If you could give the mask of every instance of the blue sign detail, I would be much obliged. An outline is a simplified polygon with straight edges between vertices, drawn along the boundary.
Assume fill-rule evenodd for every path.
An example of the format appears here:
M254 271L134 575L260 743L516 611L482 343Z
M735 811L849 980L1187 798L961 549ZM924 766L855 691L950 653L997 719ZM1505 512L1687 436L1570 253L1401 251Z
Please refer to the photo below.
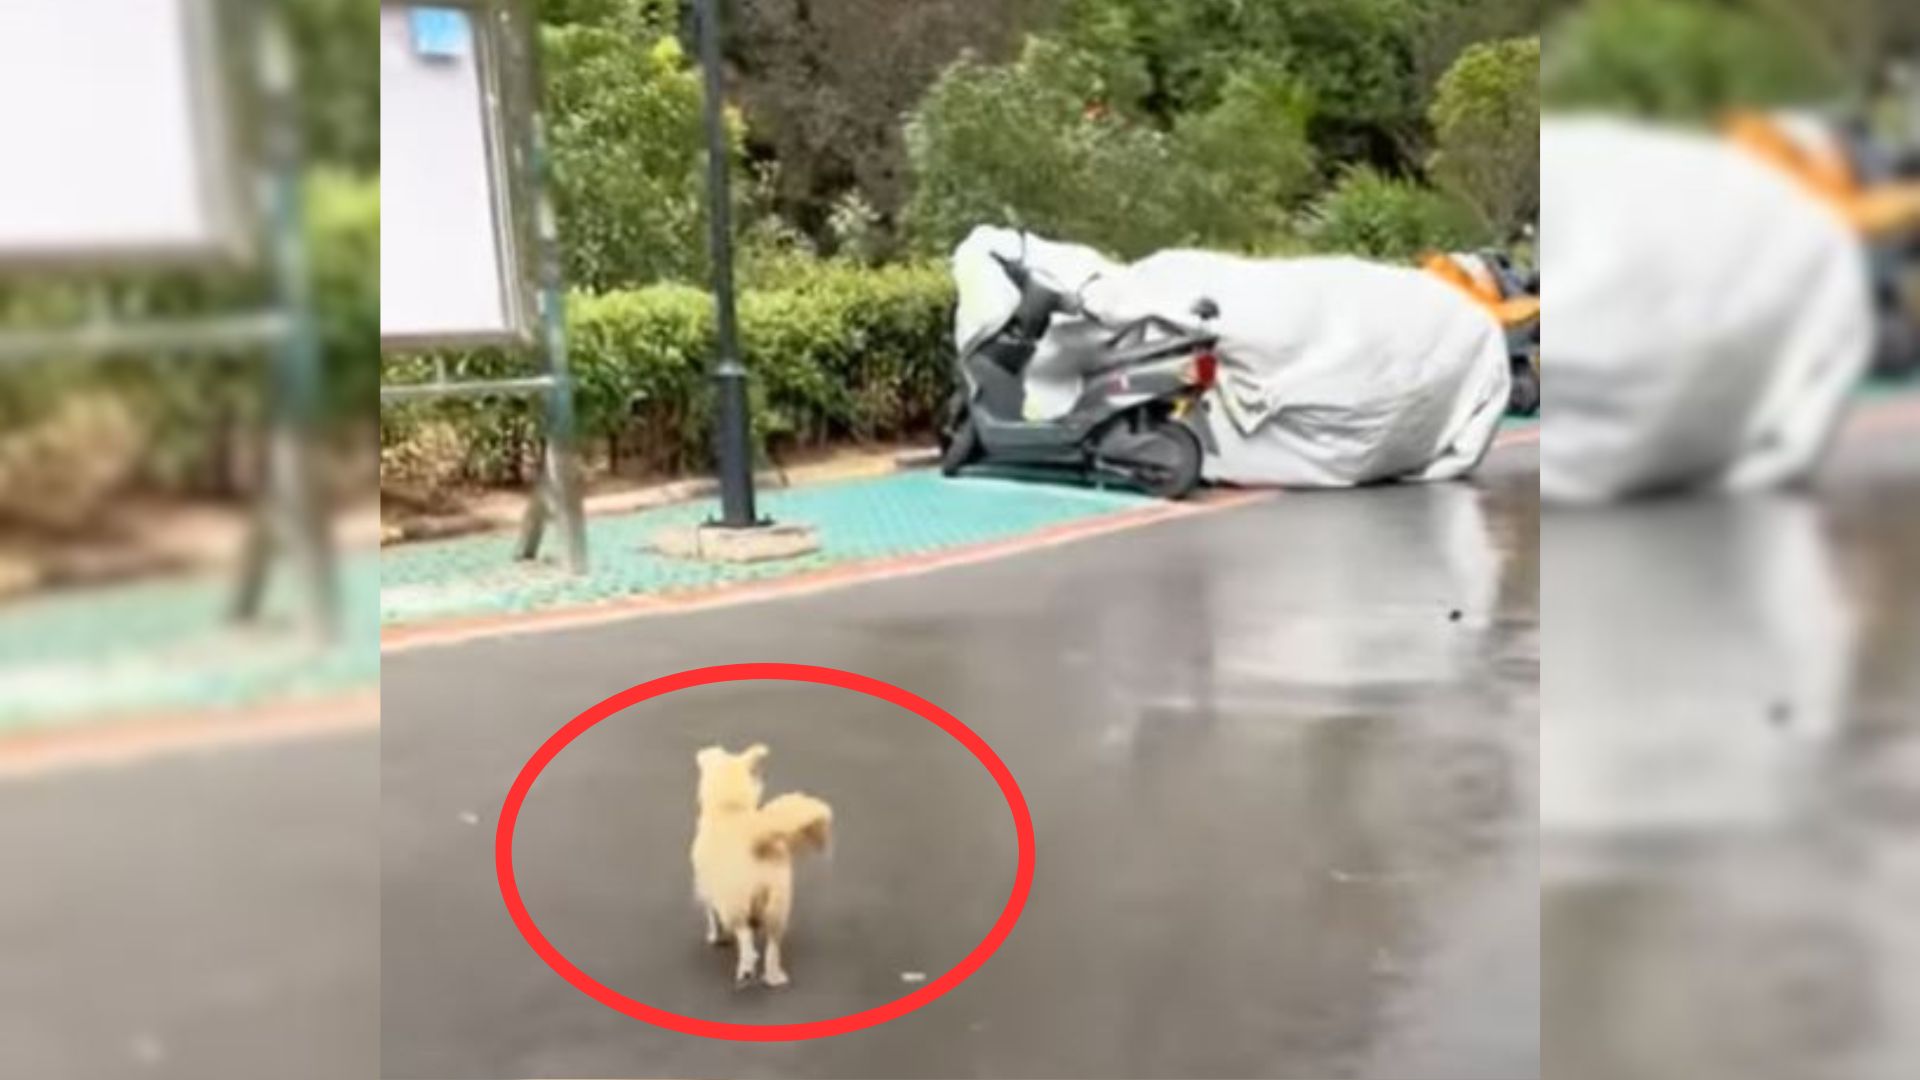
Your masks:
M415 54L424 58L441 59L456 59L467 56L471 49L471 28L467 12L461 9L440 7L416 7L409 10L411 33Z

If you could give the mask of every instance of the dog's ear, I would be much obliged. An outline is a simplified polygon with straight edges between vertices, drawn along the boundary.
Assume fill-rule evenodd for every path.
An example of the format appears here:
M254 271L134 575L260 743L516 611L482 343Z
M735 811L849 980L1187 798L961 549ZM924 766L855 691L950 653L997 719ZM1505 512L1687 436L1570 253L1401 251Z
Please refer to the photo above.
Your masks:
M757 771L763 768L764 763L770 752L769 748L763 743L756 743L748 748L741 756L751 768Z
M728 757L728 753L722 745L709 745L696 753L696 763L701 770L705 771L715 766Z

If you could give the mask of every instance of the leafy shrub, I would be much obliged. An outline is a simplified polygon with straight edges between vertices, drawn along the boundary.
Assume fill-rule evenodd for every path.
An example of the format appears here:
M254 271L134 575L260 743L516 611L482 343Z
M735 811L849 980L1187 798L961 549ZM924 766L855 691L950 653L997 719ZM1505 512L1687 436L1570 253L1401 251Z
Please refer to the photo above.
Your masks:
M751 377L756 437L772 450L841 440L889 439L928 431L950 382L952 287L944 265L906 264L871 270L840 262L819 262L776 289L747 289L738 298L742 346ZM569 361L575 375L578 427L592 459L623 472L651 474L706 469L711 459L712 401L708 371L714 352L712 306L707 292L688 285L660 284L636 289L572 295L568 311ZM411 444L431 420L452 421L468 440L464 479L483 483L525 474L538 438L530 407L522 403L436 402L389 407L383 414L384 484L402 484L418 479L403 475ZM451 370L464 375L496 375L523 369L524 361L494 353L471 353L447 358ZM400 361L410 378L426 371L429 359Z
M138 471L145 435L140 421L122 396L96 387L61 395L47 412L25 425L0 428L0 525L26 525L50 531L73 530L93 521L122 486Z
M0 372L0 428L30 428L59 421L68 400L115 399L137 422L138 480L162 490L228 493L237 482L245 435L261 414L269 368L260 358L192 356L79 364L55 357ZM377 397L379 381L379 191L377 179L321 168L308 175L303 192L311 288L321 342L321 373L326 422L339 432L364 424ZM68 281L0 288L0 324L51 329L83 318L92 297L104 298L118 318L168 320L252 309L270 300L269 283L261 273L222 274L172 273L142 275L100 283L97 294ZM15 468L16 485L40 484ZM59 463L48 460L49 476L59 476ZM103 404L88 416L110 415Z
M1488 241L1486 231L1475 223L1473 214L1455 199L1411 181L1390 177L1363 165L1347 171L1333 189L1316 201L1307 211L1304 233L1317 249L1388 260L1406 260L1426 250L1447 250L1476 247Z

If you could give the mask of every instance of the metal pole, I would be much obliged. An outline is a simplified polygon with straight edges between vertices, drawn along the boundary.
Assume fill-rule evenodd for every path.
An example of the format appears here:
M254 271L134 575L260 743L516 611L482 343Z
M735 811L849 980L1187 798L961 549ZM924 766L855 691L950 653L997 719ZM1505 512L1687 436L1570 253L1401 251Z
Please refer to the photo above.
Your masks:
M724 119L718 0L697 0L701 59L704 74L705 122L708 145L708 182L710 238L718 352L712 374L715 385L717 408L716 441L722 509L719 526L743 529L761 524L755 513L746 381L747 373L739 354L734 292L729 181L730 158Z
M325 639L339 630L339 604L330 525L316 485L311 450L317 435L317 414L320 401L320 349L312 307L301 203L301 165L303 160L292 50L279 4L267 4L259 13L257 63L267 111L268 217L272 271L285 329L273 361L264 528L248 545L236 607L243 618L257 614L262 598L266 558L273 547L290 557L306 589L309 626Z
M565 299L557 226L544 183L546 175L546 148L543 121L537 113L531 119L531 169L534 180L537 242L539 246L538 287L541 346L549 385L546 396L546 444L543 456L543 488L561 525L565 565L570 572L583 575L589 569L582 493L576 455L577 437L573 387L565 341L564 318ZM523 558L532 555L523 542Z

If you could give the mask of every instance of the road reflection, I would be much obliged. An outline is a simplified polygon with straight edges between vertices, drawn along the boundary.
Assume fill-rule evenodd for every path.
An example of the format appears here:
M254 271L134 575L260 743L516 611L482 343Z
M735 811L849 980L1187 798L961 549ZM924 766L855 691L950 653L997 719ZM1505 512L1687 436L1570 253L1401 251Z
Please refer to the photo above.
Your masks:
M1899 618L1899 593L1862 589L1849 567L1886 556L1903 534L1882 520L1841 530L1818 502L1780 497L1661 502L1619 511L1548 511L1543 520L1542 893L1546 991L1543 1018L1547 1074L1567 1078L1878 1078L1910 1075L1920 1044L1896 1019L1915 1016L1920 863L1912 849L1913 738L1895 788L1906 793L1909 823L1903 828L1861 796L1865 777L1888 785L1884 754L1900 740L1861 740L1867 700L1855 675L1882 664L1888 620Z

